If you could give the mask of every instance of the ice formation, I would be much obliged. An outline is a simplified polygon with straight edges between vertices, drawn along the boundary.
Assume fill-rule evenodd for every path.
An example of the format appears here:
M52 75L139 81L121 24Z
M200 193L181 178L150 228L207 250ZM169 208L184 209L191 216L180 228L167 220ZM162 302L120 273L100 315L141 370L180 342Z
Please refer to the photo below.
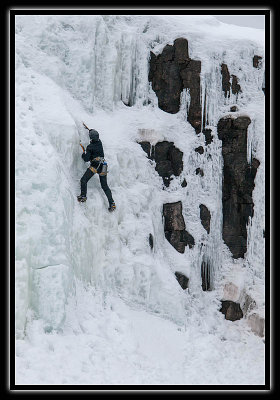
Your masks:
M77 384L152 383L167 384L264 384L263 340L252 333L246 319L234 322L226 321L219 311L220 301L225 294L235 300L250 299L259 318L264 316L264 95L262 90L264 69L263 31L226 25L209 16L125 16L24 15L16 17L16 281L17 383ZM254 155L261 163L257 173L253 195L254 215L248 227L248 250L244 259L233 260L229 250L222 239L222 180L223 162L216 128L219 118L228 114L233 103L241 110L231 115L248 114L252 121L248 134L248 161ZM182 92L180 112L173 115L158 109L156 96L148 80L150 50L157 54L179 37L188 38L190 57L201 61L201 100L204 122L212 130L213 140L200 155L193 150L206 143L203 133L197 135L186 119L191 98L188 91ZM79 140L86 144L89 139L81 121L100 133L109 167L108 181L117 205L116 213L108 214L106 200L96 176L89 181L87 204L77 204L76 197L79 192L79 181L87 166L82 160ZM172 141L183 153L184 170L179 177L174 177L168 189L163 190L162 180L138 143L144 138L152 143L164 140ZM162 204L180 200L183 205L183 218L197 245L180 255L165 239L162 216ZM225 98L222 88L220 63L227 63L230 73L238 76L243 93ZM210 264L211 291L201 291L201 264L203 260ZM205 204L211 213L211 229L209 235L200 223L199 204ZM175 277L176 270L189 277L189 288L183 291ZM260 69L253 67L252 58L256 54L263 58ZM149 245L149 233L154 237L153 250ZM196 175L196 168L203 168L204 176ZM188 187L180 186L184 178Z

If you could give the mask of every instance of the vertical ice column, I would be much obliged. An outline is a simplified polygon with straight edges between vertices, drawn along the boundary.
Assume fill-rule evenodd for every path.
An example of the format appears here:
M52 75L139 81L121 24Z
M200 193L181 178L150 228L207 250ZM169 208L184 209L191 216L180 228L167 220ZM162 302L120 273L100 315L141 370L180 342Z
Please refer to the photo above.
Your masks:
M249 126L248 132L247 153L248 160L251 170L256 163L256 158L260 160L260 163L258 167L254 182L255 186L252 195L254 206L254 214L249 220L247 232L247 248L246 261L249 267L254 269L255 275L262 279L264 278L265 250L265 206L264 208L265 200L265 165L264 142L264 125L259 114L252 120L252 127Z
M214 54L212 54L209 60L205 60L202 62L201 81L201 93L202 115L202 127L205 127L207 125L212 126L216 126L221 106L224 104L224 97L222 93L222 78L220 68L220 61L218 57Z
M102 20L97 26L96 30L94 47L93 52L93 64L94 64L92 77L93 83L93 104L106 110L112 110L117 102L122 101L126 105L131 106L138 103L142 106L148 96L148 52L145 44L141 38L137 37L136 31L132 30L128 31L124 34L114 26L109 26Z
M201 105L201 132L202 132L206 124L207 119L206 104L206 91L205 76L202 75L200 81L200 93L201 101L200 99Z
M181 118L185 121L189 120L188 119L188 115L190 104L191 99L190 94L190 89L188 88L184 88L181 94L180 101L180 109L179 114L180 112Z

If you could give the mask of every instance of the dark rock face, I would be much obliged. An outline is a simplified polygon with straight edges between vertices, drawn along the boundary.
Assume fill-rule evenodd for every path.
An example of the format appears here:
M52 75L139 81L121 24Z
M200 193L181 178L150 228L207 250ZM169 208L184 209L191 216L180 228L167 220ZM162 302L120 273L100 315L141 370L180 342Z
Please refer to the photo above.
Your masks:
M237 93L241 92L241 87L238 82L238 78L234 75L232 75L232 93L235 94L239 94Z
M238 111L238 107L236 106L232 106L231 108L230 106L230 111L233 112L234 112Z
M206 145L210 145L208 144L212 143L213 139L213 135L211 134L212 130L208 128L204 129L202 130L204 131L202 131L205 137L205 141Z
M262 57L257 55L254 55L253 60L253 67L258 68L260 67L260 63L262 59Z
M188 287L189 278L188 278L183 274L179 272L176 271L175 274L176 278L183 290L187 289Z
M154 154L151 153L154 152L154 146L151 146L150 142L146 141L141 141L143 142L139 142L139 143L144 151L146 152L149 159L154 159Z
M165 218L164 230L167 231L183 231L185 228L185 224L184 219L182 213L182 205L181 201L177 201L179 202L171 203L167 203L163 205L163 214Z
M181 184L182 187L186 187L187 186L187 182L185 178L184 178L183 182Z
M222 306L220 310L225 316L225 319L233 321L239 320L239 319L243 318L243 313L240 307L240 304L232 301L222 301Z
M174 146L171 146L168 154L167 157L169 157L171 162L172 168L175 176L179 176L181 173L183 169L183 162L182 160L183 156L183 152L182 152L177 148L173 145Z
M183 169L183 163L182 159L184 154L179 149L175 147L173 142L164 141L162 142L158 142L154 147L148 142L142 141L144 142L139 142L142 148L147 154L149 159L155 160L156 164L156 170L163 179L164 184L168 187L172 178L171 177L172 175L179 176Z
M151 52L150 65L150 69L148 79L152 83L152 87L158 98L158 105L162 110L173 114L178 112L180 108L180 96L184 88L189 89L191 98L188 117L188 120L198 133L200 132L201 124L200 84L201 61L191 60L188 51L188 41L182 37L175 40L173 45L166 45L161 53L157 56Z
M209 235L210 231L210 228L211 214L207 207L205 205L201 204L200 205L200 216L201 222L204 228L207 232Z
M181 237L181 241L186 245L184 246L189 246L189 248L192 248L195 244L195 242L193 236L190 234L185 230L183 232L182 230Z
M222 194L223 212L223 239L231 251L234 258L244 257L247 250L247 230L246 228L249 218L253 216L253 210L254 206L252 198L252 192L254 188L254 179L259 165L259 161L253 158L251 166L247 162L247 130L248 126L251 122L250 118L245 116L241 116L235 119L226 117L219 120L217 128L219 140L222 140L222 153L224 161Z
M202 178L204 175L204 173L202 169L201 168L197 168L196 171L196 175L198 175L199 174Z
M173 247L180 253L184 253L185 249L185 244L182 239L182 232L184 231L165 231L165 236L166 238Z
M191 248L195 245L194 239L185 229L185 224L184 219L182 213L182 205L181 201L173 203L167 203L163 205L164 227L165 237L176 250L181 253L184 253L185 249L187 245Z
M201 271L202 289L204 291L206 291L210 290L210 263L207 261L203 260L201 264Z
M198 146L200 147L195 148L195 152L199 152L197 153L202 154L204 153L204 148L202 146Z
M168 160L164 160L166 161L161 161L156 164L156 168L155 168L158 173L163 179L164 184L168 187L170 183L171 179L170 178L173 173L171 162Z
M222 89L224 92L225 97L230 97L230 90L231 90L233 94L237 94L242 91L240 86L238 82L238 78L234 75L230 75L228 68L226 64L222 64L221 66L222 82ZM232 79L232 84L230 81L231 77Z
M230 90L231 86L230 81L230 76L227 65L226 64L222 64L221 66L222 82L222 89L224 92L225 97L229 97L230 95Z
M153 236L150 232L149 237L149 244L151 249L153 249Z

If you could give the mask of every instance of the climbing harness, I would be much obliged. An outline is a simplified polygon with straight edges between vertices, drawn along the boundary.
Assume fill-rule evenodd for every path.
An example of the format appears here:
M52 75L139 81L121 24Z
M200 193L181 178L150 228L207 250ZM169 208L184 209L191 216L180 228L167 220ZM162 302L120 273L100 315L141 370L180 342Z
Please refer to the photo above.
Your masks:
M103 176L107 175L108 171L108 166L106 161L104 160L102 167L102 169L100 173L101 176Z
M92 161L96 161L99 162L98 166L96 168L92 166L89 167L90 170L94 173L98 173L98 170L101 164L102 164L102 168L99 174L100 176L104 176L107 175L108 171L107 170L107 163L103 157L97 157L92 160Z

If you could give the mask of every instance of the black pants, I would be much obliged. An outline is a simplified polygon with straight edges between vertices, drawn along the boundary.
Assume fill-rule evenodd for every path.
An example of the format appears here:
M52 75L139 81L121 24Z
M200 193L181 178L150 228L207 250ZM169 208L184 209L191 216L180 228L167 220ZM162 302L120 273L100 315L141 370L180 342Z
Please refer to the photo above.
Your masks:
M86 197L87 191L87 183L89 180L89 179L95 174L88 168L81 179L81 196L82 196ZM111 191L107 183L107 177L106 175L102 176L99 175L100 183L103 190L109 202L110 205L114 200L113 200Z

